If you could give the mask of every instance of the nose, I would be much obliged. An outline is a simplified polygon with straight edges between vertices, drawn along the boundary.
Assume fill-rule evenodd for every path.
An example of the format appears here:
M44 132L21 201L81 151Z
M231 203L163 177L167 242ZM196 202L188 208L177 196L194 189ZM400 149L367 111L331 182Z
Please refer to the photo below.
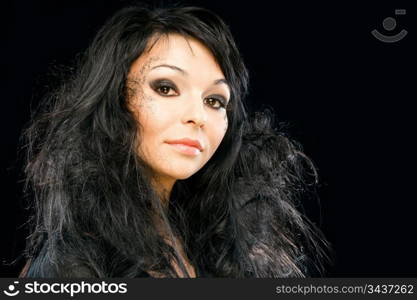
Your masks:
M205 108L203 99L200 98L202 97L193 97L186 101L186 107L183 114L182 118L182 122L186 124L189 123L193 123L198 127L202 127L206 124L207 120L207 113Z

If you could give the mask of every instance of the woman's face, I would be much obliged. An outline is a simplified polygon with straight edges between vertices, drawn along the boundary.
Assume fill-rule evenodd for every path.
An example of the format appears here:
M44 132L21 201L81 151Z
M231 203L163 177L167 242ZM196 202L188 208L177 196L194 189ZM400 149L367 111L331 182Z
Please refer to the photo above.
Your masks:
M195 39L175 34L170 34L166 37L162 37L152 46L151 50L146 52L137 59L132 65L128 75L129 104L141 126L141 142L139 146L138 153L152 169L157 180L166 188L170 189L177 179L186 179L202 168L213 155L224 137L228 125L226 107L230 97L230 89L219 66L210 51L201 43ZM198 142L202 149L187 145L181 139L186 139Z

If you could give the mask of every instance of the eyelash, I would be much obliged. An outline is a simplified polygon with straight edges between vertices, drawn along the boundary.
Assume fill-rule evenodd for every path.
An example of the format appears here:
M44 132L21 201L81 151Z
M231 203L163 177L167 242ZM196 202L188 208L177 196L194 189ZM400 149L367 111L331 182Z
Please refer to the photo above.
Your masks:
M176 86L171 81L165 80L158 80L156 81L151 83L151 88L155 91L160 95L166 97L170 97L175 96L177 95L167 95L168 92L169 94L169 90L174 90L178 95L178 90ZM216 94L217 97L212 96L204 99L205 103L207 103L207 99L208 100L212 99L218 102L220 106L219 107L215 107L211 104L210 107L216 110L218 110L222 108L226 109L227 105L227 101L225 100L223 96L217 95ZM167 88L169 89L167 93L160 92L162 88Z

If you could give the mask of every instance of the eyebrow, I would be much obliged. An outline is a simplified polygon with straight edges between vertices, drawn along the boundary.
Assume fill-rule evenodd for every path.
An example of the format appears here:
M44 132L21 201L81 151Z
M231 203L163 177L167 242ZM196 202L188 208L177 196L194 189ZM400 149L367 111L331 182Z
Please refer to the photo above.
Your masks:
M160 64L162 65L158 65L151 68L151 70L158 68L163 67L169 68L180 72L184 75L188 75L188 73L184 70L176 66L167 64Z
M162 65L158 65L151 68L151 70L162 67L170 68L171 69L179 72L186 76L188 76L189 75L187 71L186 71L181 68L174 65L164 64L160 64ZM216 79L213 84L215 85L226 84L230 91L231 90L230 86L226 79Z

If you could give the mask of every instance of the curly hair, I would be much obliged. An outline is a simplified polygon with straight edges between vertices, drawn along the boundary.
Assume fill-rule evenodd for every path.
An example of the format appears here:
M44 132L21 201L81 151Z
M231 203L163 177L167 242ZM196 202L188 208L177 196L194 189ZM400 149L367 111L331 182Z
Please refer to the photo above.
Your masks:
M159 216L173 237L178 235L184 244L184 250L195 268L198 277L308 277L313 269L322 270L322 260L326 258L328 244L319 229L297 209L305 193L312 190L318 177L313 163L302 153L300 145L274 128L273 113L268 110L249 115L243 101L248 91L248 73L227 25L214 13L203 8L187 7L150 8L142 6L130 6L120 10L102 27L70 76L43 100L41 108L24 134L27 157L25 172L27 194L33 195L31 230L25 252L28 262L20 276L29 277L135 277L148 276L147 270L157 272L167 277L180 277L169 262L176 261L183 272L188 274L176 250L161 237L153 224L154 216ZM149 168L137 153L136 146L140 140L138 122L129 108L127 76L131 64L145 51L152 38L171 33L196 38L211 51L231 87L230 107L227 111L229 125L225 136L216 152L203 168L189 178L176 181L171 194L168 207L164 207L150 184Z

